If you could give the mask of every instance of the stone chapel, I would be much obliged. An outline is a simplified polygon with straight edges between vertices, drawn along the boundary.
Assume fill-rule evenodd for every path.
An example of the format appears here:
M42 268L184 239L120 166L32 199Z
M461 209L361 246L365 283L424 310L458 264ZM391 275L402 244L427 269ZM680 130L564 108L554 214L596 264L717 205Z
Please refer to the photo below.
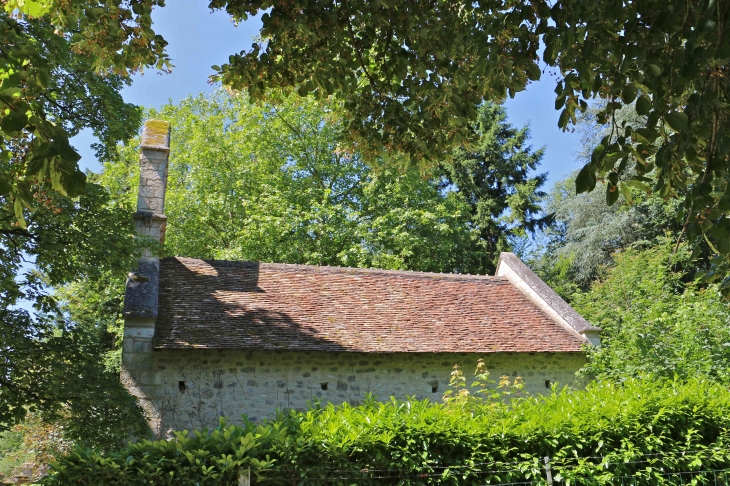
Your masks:
M379 399L415 397L438 401L447 388L454 363L470 374L481 357L494 376L522 376L527 392L544 393L555 384L584 385L575 373L586 363L585 347L600 345L599 328L589 324L512 253L502 253L495 276L448 274L233 261L213 261L179 257L159 258L147 252L128 276L125 299L122 381L148 411L152 432L160 437L170 430L213 428L222 415L235 424L244 414L254 422L272 416L277 409L305 408L310 401L359 403L369 392ZM170 139L168 122L151 120L145 124L141 141L141 165L137 212L133 214L139 234L164 242L166 219L164 209Z

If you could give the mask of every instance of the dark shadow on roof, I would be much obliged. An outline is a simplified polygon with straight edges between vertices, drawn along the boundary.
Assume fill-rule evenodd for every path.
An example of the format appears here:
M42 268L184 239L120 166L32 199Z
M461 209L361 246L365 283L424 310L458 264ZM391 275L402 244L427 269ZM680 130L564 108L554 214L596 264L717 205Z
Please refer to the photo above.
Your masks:
M236 262L209 260L199 260L194 271L176 258L167 258L160 261L160 310L155 333L155 348L193 347L217 349L234 348L238 349L305 350L347 351L352 350L319 336L317 330L305 327L298 323L286 312L257 308L239 297L243 293L266 293L259 285L260 264L256 262Z

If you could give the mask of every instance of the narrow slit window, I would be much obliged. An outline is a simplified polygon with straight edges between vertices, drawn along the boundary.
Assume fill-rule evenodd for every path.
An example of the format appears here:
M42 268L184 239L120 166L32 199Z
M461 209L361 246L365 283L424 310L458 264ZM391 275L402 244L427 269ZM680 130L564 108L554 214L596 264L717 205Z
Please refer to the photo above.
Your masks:
M320 382L321 389L326 391L328 388L328 382L322 382L321 384Z
M548 389L552 388L551 387L551 381L549 380L545 380L545 387Z
M431 386L432 392L433 393L437 393L438 391L438 384L435 384Z
M185 381L179 381L178 384L178 388L181 393L185 393L187 389L187 387Z

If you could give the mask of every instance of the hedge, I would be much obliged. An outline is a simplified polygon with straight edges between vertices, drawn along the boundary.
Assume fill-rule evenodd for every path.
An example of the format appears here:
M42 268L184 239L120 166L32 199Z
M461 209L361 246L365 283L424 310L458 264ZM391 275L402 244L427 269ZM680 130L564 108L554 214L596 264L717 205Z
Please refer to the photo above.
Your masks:
M583 391L563 389L544 397L517 398L506 404L489 401L452 401L446 405L414 400L380 403L371 398L362 405L316 406L307 412L286 411L267 423L229 426L224 423L212 431L180 432L170 441L141 441L104 456L89 450L79 450L58 460L44 484L165 485L211 485L236 484L239 473L250 468L254 484L271 485L322 484L482 485L524 482L546 485L545 456L548 460L555 483L596 485L607 484L643 485L699 483L726 484L723 471L730 468L730 392L721 386L698 380L689 383L635 381L618 384L593 384Z

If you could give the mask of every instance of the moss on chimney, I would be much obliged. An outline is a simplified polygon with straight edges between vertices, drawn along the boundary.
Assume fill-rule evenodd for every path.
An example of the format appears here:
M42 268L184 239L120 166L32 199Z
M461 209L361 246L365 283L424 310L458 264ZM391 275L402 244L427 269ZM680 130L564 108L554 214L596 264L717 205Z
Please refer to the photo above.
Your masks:
M144 147L162 148L169 149L169 144L170 122L159 120L147 120L144 125L141 145Z

